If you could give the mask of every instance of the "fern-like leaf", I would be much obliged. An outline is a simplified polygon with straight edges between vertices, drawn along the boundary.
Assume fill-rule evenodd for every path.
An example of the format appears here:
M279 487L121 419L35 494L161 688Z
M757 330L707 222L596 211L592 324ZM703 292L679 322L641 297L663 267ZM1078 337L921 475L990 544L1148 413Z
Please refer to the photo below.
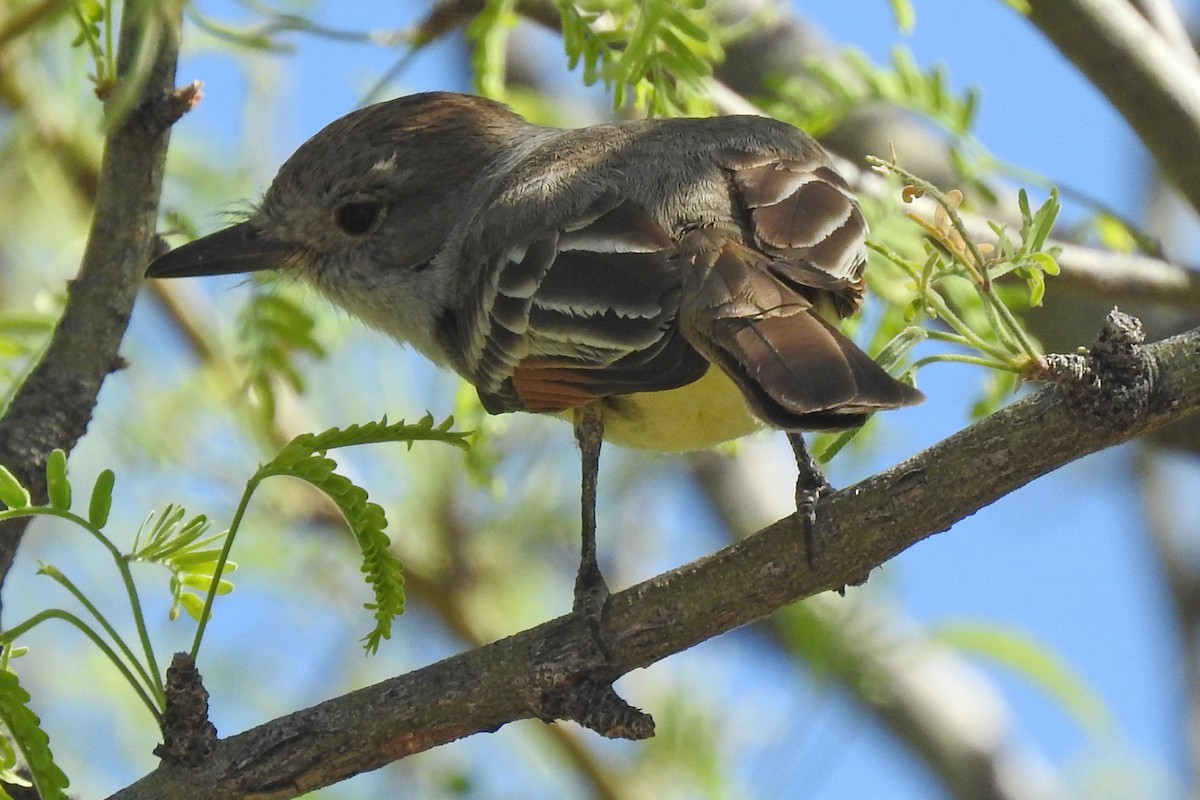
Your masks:
M519 18L515 10L516 0L486 0L481 11L467 27L466 34L473 46L471 59L474 77L474 90L480 95L498 100L505 99L506 58L509 35Z
M294 361L294 353L301 352L319 358L325 357L325 350L313 336L314 318L296 302L284 294L264 288L254 293L239 316L239 338L245 348L238 358L247 371L246 384L261 408L264 418L274 418L276 400L275 387L279 380L298 392L302 392L305 386L303 378Z
M716 26L703 0L593 0L577 3L560 0L559 4L563 42L570 70L582 65L584 84L600 82L612 93L614 107L619 109L628 103L655 116L679 115L684 113L701 114L710 110L705 87L714 65L723 59L723 48L710 33Z
M155 521L153 514L138 532L127 560L158 564L168 569L171 574L169 586L173 601L167 615L172 620L176 619L181 609L197 620L204 601L188 590L195 590L202 596L211 589L222 549L212 546L222 543L228 532L205 536L212 525L203 513L187 519L187 512L183 507L169 504ZM232 592L233 584L223 579L217 583L216 594L221 595ZM237 567L236 563L227 561L224 566L224 573L233 572Z
M20 686L17 676L11 672L0 669L0 719L11 735L29 770L32 782L41 800L66 800L66 789L69 784L68 778L54 762L47 735L40 726L40 720L28 705L31 696Z
M337 463L325 455L329 449L371 443L396 442L439 441L462 448L467 448L469 433L451 430L452 418L436 424L428 414L416 424L388 423L386 417L377 422L332 429L316 434L304 434L295 438L270 462L262 467L256 475L258 479L274 475L287 475L303 479L326 493L342 512L363 555L362 569L374 594L374 601L365 605L374 614L376 625L363 641L368 652L375 652L383 639L390 638L392 620L404 610L402 564L390 550L390 542L384 531L388 521L382 507L369 501L367 491L336 471Z
M956 137L968 137L973 127L978 100L977 91L968 88L960 95L952 93L944 66L936 65L922 71L907 48L897 47L892 51L892 64L876 65L863 52L853 49L844 50L842 59L831 64L823 61L809 63L806 77L783 83L779 88L779 104L769 110L818 137L843 122L847 114L868 102L885 102L920 113Z

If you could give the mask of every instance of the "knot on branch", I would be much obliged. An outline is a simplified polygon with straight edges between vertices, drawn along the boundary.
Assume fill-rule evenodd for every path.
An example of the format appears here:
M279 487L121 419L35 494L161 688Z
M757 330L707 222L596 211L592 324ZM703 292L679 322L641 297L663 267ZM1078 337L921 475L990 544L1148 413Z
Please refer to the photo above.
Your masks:
M131 113L126 123L129 127L148 135L157 135L168 129L184 115L197 105L202 98L201 83L196 80L184 87L147 99Z
M208 719L208 693L203 685L201 676L189 654L180 652L175 654L166 673L165 697L166 705L161 724L163 743L155 747L153 753L168 764L187 767L201 766L212 756L217 736L216 728Z
M630 705L617 694L610 683L606 683L590 678L582 678L571 684L544 695L539 716L543 721L550 722L557 719L572 720L608 738L620 738L632 740L648 739L654 735L655 723L650 715Z
M1098 337L1089 351L1070 355L1049 355L1042 358L1035 378L1057 383L1067 389L1076 403L1097 421L1114 428L1125 428L1151 410L1155 387L1155 363L1143 348L1144 333L1141 321L1114 308L1108 315Z

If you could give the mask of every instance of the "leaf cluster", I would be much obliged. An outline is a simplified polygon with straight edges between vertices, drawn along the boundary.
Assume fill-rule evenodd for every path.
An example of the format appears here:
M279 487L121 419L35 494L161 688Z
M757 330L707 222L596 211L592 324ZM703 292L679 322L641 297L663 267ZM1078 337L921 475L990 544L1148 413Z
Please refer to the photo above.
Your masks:
M714 65L723 58L723 49L711 32L717 27L703 0L587 0L577 3L560 0L561 32L570 70L581 65L584 85L602 84L612 94L614 108L620 109L627 104L655 116L671 116L708 111L707 87Z
M374 594L374 600L364 606L373 612L377 624L364 639L367 652L375 652L382 640L390 638L392 619L404 610L402 565L390 549L390 542L384 531L387 521L384 509L369 500L366 491L335 471L337 463L326 455L329 449L371 443L402 442L411 447L415 441L437 441L466 449L468 434L451 430L453 417L435 425L432 416L426 416L416 424L388 423L385 417L378 422L331 429L319 434L304 434L294 439L270 462L259 469L251 484L270 476L285 475L303 479L323 492L336 504L348 523L363 556L362 571Z
M86 530L109 554L125 588L142 652L139 656L96 604L67 576L51 564L42 564L38 571L63 587L91 617L91 622L62 609L49 608L0 634L0 718L22 754L43 797L61 797L67 781L50 757L47 739L35 716L26 707L29 698L8 669L14 641L51 618L66 622L87 637L115 666L157 720L165 703L163 678L147 631L141 598L129 568L135 562L158 564L170 571L171 619L177 618L180 607L198 623L192 653L195 659L216 597L234 588L222 575L235 568L228 556L249 502L258 485L269 476L289 476L303 479L328 495L343 513L363 554L362 571L375 596L373 602L365 604L375 617L375 626L364 639L367 652L375 652L383 639L390 638L392 619L404 610L402 566L391 551L383 508L369 501L366 491L335 471L337 464L325 454L329 449L370 443L436 441L466 449L469 434L452 430L453 419L438 423L428 416L414 424L378 422L298 436L251 477L228 531L208 536L211 524L205 514L189 516L184 508L171 504L148 518L135 535L130 553L122 553L105 532L113 505L114 473L104 469L92 485L85 517L71 511L75 493L67 474L67 459L62 450L54 450L46 462L47 504L33 505L29 490L8 470L0 465L0 522L23 516L54 516ZM0 739L0 780L14 779L15 749Z
M1021 378L1033 375L1042 350L1013 309L1039 305L1044 297L1045 276L1058 274L1057 247L1047 246L1047 239L1060 208L1055 191L1034 211L1023 189L1019 194L1020 228L1015 238L1002 226L989 222L995 242L977 242L957 210L964 197L957 189L945 193L892 162L871 158L871 163L881 172L898 177L906 185L899 191L905 203L932 201L932 212L908 211L907 216L920 230L919 253L903 253L873 240L867 245L878 256L876 277L885 276L892 300L880 330L903 331L906 342L919 330L918 339L940 341L956 346L960 351L930 355L912 362L910 373L932 363L951 361L980 365L1010 375L1009 389ZM989 398L989 402L976 408L976 413L987 413L999 398ZM926 327L913 327L923 320Z
M1044 203L1034 211L1024 190L1019 191L1020 228L1015 238L1001 225L988 221L996 241L978 243L957 211L964 198L959 190L944 192L891 161L868 158L878 171L899 177L906 184L899 190L904 204L926 198L932 202L932 212L928 217L911 210L906 215L919 235L910 232L890 240L896 247L870 239L867 247L876 258L867 278L885 302L874 331L872 351L879 351L876 360L889 372L902 372L901 379L916 385L919 369L938 362L966 363L989 368L982 395L973 405L972 414L978 418L993 412L1024 378L1036 376L1042 349L1014 310L1040 305L1044 296L1046 276L1058 275L1057 248L1046 243L1060 209L1057 192L1052 190ZM857 430L818 438L818 459L828 461L857 435ZM929 341L951 344L956 350L909 359L915 348ZM917 252L902 252L902 243L915 243Z
M921 71L910 50L899 45L893 48L889 65L876 65L860 50L846 47L834 61L813 59L805 62L805 76L786 79L776 83L772 110L788 118L818 138L833 130L853 112L872 102L886 103L913 111L957 137L969 136L974 124L980 98L977 90L970 87L958 95L951 90L949 76L944 66L938 64Z
M71 47L85 47L92 58L94 72L90 77L95 85L97 94L103 97L109 93L116 79L115 50L113 44L113 30L116 23L113 16L112 0L76 0L72 4L72 14L77 26L77 33Z
M193 620L200 620L204 607L204 597L211 592L221 596L233 590L232 582L218 577L217 567L221 551L220 545L225 539L227 532L205 536L212 526L206 515L200 514L189 518L184 507L168 504L158 516L151 514L136 535L128 558L132 561L157 564L166 568L171 574L169 585L172 600L168 615L174 621L182 608ZM221 573L233 572L237 566L232 562L226 562Z
M238 340L242 349L237 358L246 373L245 386L264 418L271 421L275 416L277 401L277 385L282 384L302 393L306 384L295 360L298 354L306 354L319 359L325 357L325 349L314 336L315 319L294 297L271 286L259 285L239 312L238 323Z
M4 783L33 788L42 800L66 800L69 780L54 761L47 734L42 730L39 717L29 708L30 694L20 685L17 674L4 667L0 672L0 721L12 736L12 741L0 737L0 798L7 800L10 796L3 787ZM14 745L21 753L21 758L28 772L29 780L17 772L18 761Z
M956 92L945 67L937 63L922 70L908 48L898 44L892 50L889 64L875 64L866 54L854 48L843 48L836 59L811 59L806 61L803 74L774 81L764 105L770 112L819 138L831 133L864 107L880 103L905 110L945 133L944 145L959 186L986 203L993 204L997 199L989 181L1005 167L981 145L973 133L980 101L980 92L972 86ZM897 7L898 20L904 22L904 10Z

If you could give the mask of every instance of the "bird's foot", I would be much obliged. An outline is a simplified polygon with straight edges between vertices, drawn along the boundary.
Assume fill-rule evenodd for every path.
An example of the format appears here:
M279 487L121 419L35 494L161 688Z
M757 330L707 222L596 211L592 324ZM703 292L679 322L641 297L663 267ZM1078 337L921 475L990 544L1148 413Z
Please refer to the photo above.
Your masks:
M823 477L817 486L807 485L803 479L798 480L796 488L796 508L802 524L802 532L805 551L805 559L810 570L815 567L816 559L815 529L816 519L816 508L821 498L836 491Z
M586 560L581 563L576 577L572 612L587 625L594 641L605 659L611 658L611 649L604 640L601 624L604 611L611 593L595 560Z
M788 439L793 449L798 467L798 477L796 487L796 508L802 523L803 538L806 562L811 571L816 563L815 529L817 505L822 497L835 491L826 478L822 469L814 457L810 454L800 433L788 433Z

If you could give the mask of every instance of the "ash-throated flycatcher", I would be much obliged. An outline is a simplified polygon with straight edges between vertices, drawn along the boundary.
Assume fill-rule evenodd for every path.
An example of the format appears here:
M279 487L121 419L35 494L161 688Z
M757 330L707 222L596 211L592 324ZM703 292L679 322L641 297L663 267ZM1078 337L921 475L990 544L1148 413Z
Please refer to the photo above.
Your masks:
M828 321L854 313L862 301L866 223L855 198L818 144L790 125L757 116L629 121L568 130L533 125L498 103L466 95L429 92L359 109L327 126L287 160L257 208L246 221L181 247L154 261L149 277L177 277L276 269L296 272L348 311L471 381L488 412L532 411L572 417L583 456L583 549L574 608L597 621L608 591L595 559L595 485L601 439L635 447L674 451L702 449L769 425L788 431L802 469L799 493L813 503L825 483L797 432L856 427L872 412L920 402L920 392L888 375Z

